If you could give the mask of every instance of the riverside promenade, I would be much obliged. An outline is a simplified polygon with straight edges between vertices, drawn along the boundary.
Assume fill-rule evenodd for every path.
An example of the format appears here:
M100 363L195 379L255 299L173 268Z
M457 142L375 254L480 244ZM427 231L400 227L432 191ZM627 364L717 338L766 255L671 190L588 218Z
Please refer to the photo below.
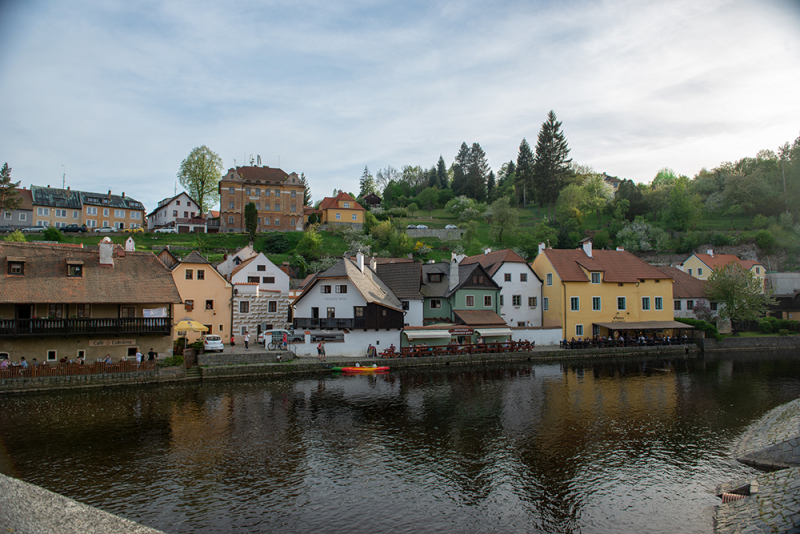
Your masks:
M734 449L734 457L739 461L755 467L779 470L755 476L750 480L740 480L728 482L717 487L716 492L722 499L723 504L716 507L714 520L715 532L722 534L738 533L785 532L800 533L800 449L800 399L774 408L747 430Z

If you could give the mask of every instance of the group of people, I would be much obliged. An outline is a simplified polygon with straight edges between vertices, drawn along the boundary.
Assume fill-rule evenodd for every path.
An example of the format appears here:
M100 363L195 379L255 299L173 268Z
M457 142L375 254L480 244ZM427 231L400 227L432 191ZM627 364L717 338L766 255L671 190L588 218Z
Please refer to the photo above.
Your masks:
M679 336L672 336L668 335L664 336L654 335L651 337L646 337L643 332L637 336L634 334L629 333L616 338L609 336L579 337L576 339L574 336L569 342L565 337L561 344L563 348L576 348L614 346L657 345L667 345L685 343L690 341L686 334Z

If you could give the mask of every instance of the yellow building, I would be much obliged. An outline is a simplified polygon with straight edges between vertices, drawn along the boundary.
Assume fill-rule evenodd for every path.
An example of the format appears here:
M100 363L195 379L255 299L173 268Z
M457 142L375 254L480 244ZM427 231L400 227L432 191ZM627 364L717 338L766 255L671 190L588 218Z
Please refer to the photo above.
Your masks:
M86 225L89 229L106 226L120 230L141 227L144 223L145 213L144 206L139 202L125 195L112 195L110 189L107 194L86 192L74 190L35 186L31 186L33 213L32 226L53 226L59 228L72 224Z
M759 280L763 292L765 285L766 275L766 271L761 263L753 260L742 260L735 255L727 254L714 254L713 250L709 249L706 254L693 254L681 264L682 270L689 275L701 280L707 280L715 269L722 267L730 263L737 263L742 266L745 270L751 271L755 277Z
M210 263L197 252L193 251L184 259L171 267L173 278L183 303L174 305L173 316L177 321L187 316L209 328L207 334L221 335L225 342L231 337L231 319L232 285L212 267ZM185 335L190 343L199 339L203 333L186 331ZM185 334L175 331L173 335L175 339Z
M578 249L545 249L541 245L540 252L531 266L544 283L542 287L543 327L561 327L565 339L610 335L611 331L649 331L649 333L687 326L673 322L673 306L672 279L668 275L626 251L592 250L592 241L587 241Z
M354 225L359 228L363 225L365 209L361 206L347 193L342 191L335 197L325 197L320 204L319 209L321 212L320 217L320 223L329 225L344 224Z

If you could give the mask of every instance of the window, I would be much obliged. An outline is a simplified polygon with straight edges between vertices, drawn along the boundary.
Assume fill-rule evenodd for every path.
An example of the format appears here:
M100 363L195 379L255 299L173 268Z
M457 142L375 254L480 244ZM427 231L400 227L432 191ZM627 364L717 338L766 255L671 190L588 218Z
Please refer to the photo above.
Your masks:
M511 282L511 273L505 273L504 276L504 281L507 282Z
M188 280L192 280L193 278L193 269L186 269L185 274L185 279Z
M40 207L38 208L37 209L37 215L44 216L49 215L49 208L44 208Z
M592 297L592 310L595 311L600 311L601 309L601 297Z
M279 197L280 193L280 190L276 189L274 192L275 196L278 197Z
M255 191L255 196L260 197L261 193L261 192L260 188L256 188Z
M760 267L757 267L755 268L756 274L760 274Z
M322 285L321 288L321 292L324 294L329 294L332 292L331 289L331 285Z
M521 295L513 295L512 298L512 305L516 307L522 306L521 305Z
M103 211L103 216L108 218L110 211L108 208L104 208Z
M354 306L354 317L357 318L363 318L364 316L365 311L365 307L358 306Z
M409 301L404 301L406 300L402 301L401 300L402 310L407 311L410 309L410 305Z
M67 265L67 277L82 277L82 265L75 264Z
M235 202L231 201L229 203L229 209L234 209L234 203ZM177 213L176 214L177 216Z
M642 297L642 310L645 311L649 311L650 309L650 297Z
M679 300L675 300L674 303L674 311L681 311L682 307L682 302Z
M121 307L120 312L121 319L122 318L135 318L136 314L136 308L134 307ZM193 301L187 301L190 303L193 305Z
M271 197L271 190L267 189L265 191L265 196L269 197L270 195Z
M235 193L235 189L234 187L230 187L229 190L229 194L233 194Z
M716 311L718 310L718 306L717 302L710 302L709 307L711 311Z
M248 276L247 278L247 282L250 283L259 283L260 279L260 277L258 276Z
M262 271L260 272L266 271L266 266L264 265L257 265L257 271Z
M213 310L214 308L214 301L212 300L206 300L205 303L205 309L208 310Z
M441 273L431 273L427 276L429 277L429 282L441 282L442 278L442 277Z
M264 224L265 226L269 226L270 224L270 219L269 217L265 217L264 220Z
M348 202L344 202L343 205L344 208L348 208L350 207L350 203Z
M431 299L430 304L430 308L433 309L441 309L442 305L441 304L441 300L439 299Z
M137 220L141 219L141 213L136 211L132 211L131 213L130 211L130 218L133 220Z
M198 269L197 272L197 280L204 280L204 270L202 269Z
M661 297L656 297L655 296L654 301L655 310L663 310L663 298Z
M123 210L119 210L115 209L115 217L118 218L125 218L125 211Z
M543 297L543 311L548 311L549 309L549 298L545 297Z
M702 276L703 274L703 270L702 268L698 268L697 271L698 276Z
M72 218L75 219L79 219L79 211L77 210L73 210L72 214Z
M251 192L251 190L248 186L245 190L245 194L248 196L250 196Z
M178 205L180 205L180 200L178 200L176 201L176 205L180 206Z
M97 207L87 207L87 215L92 215L96 216L98 214L98 210Z
M617 300L617 310L620 311L625 311L626 309L626 297L618 297Z
M295 219L290 219L290 227L294 227L295 225Z
M467 295L465 298L465 303L467 307L473 307L474 305L474 296L470 295Z
M291 198L296 198L296 191L294 190L292 191L291 192Z
M355 214L352 214L352 219L353 221L357 221L357 214L353 213Z
M8 261L8 275L24 275L24 262Z
M64 304L48 304L48 317L55 318L59 319L64 318Z
M184 218L188 218L189 216L189 212L187 211L182 212L184 213Z
M579 311L580 306L579 303L579 297L570 297L570 307L571 311Z
M124 223L123 223L116 221L114 223L114 228L118 229L119 230L123 228L124 227Z
M297 212L296 211L296 205L294 204L292 204L290 210L293 213Z
M77 353L77 357L83 359L85 359L86 350L78 350Z
M277 311L277 301L269 301L268 304L268 312L271 313L276 313Z
M229 216L228 220L228 224L234 224L234 218L233 216Z
M527 273L520 273L520 282L527 282Z
M687 300L687 311L690 310L692 310L694 307L694 300Z
M583 325L581 324L577 325L576 326L576 335L579 336L583 336Z
M278 203L274 204L274 211L280 211L280 204L276 204Z
M77 318L91 318L91 304L76 304L76 310Z
M263 277L262 281L266 284L274 284L275 282L275 278L274 276L272 277Z
M490 295L485 295L484 298L484 307L492 307L492 296Z
M55 217L62 218L67 218L67 210L65 209L55 209Z
M280 220L279 218L275 218L274 220L274 224L275 226L279 226L280 224Z
M528 297L528 306L532 308L538 307L537 306L537 297Z
M327 318L335 318L335 307L328 307L327 310Z
M688 273L691 277L693 274L693 269L689 268L688 271Z
M599 284L600 282L600 273L593 272L592 274L591 272L591 283L594 284Z
M546 285L548 286L552 286L552 273L547 273L546 278Z
M47 353L47 360L50 361L55 361L57 358L57 351L55 350L48 350Z
M526 327L527 325L528 324L524 321L520 321L522 322L517 322L517 326L520 327Z
M335 292L337 293L346 294L347 292L347 285L336 285L335 288Z
M501 294L499 297L499 302L501 307L504 306L504 296Z
M194 302L193 299L187 299L184 303L186 312L187 311L192 311L194 306Z
M6 220L10 220L12 219L12 215L11 212L7 211L5 211L4 214L4 219Z
M335 215L335 219L338 220L342 219L341 218L341 214L337 212Z
M249 313L250 310L249 301L240 301L239 306L239 312L244 314Z
M93 219L87 219L86 224L87 222L87 227L94 228L97 226L97 221Z

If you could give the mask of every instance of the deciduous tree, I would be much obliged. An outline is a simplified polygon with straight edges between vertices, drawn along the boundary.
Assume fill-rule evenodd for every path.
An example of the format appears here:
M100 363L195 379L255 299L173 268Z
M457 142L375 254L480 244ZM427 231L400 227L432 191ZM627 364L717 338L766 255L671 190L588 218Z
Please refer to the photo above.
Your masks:
M221 172L223 168L223 163L220 156L204 145L192 150L187 158L182 161L177 177L184 188L197 203L202 213L207 213L210 207L216 204L219 199L218 185L221 179Z
M493 233L497 236L498 242L502 242L503 232L507 229L513 229L517 227L519 220L518 214L516 209L510 205L508 198L502 197L491 204L492 216L491 225Z
M709 277L705 289L705 295L710 301L718 303L718 312L721 319L730 319L735 332L738 322L745 320L755 320L764 315L769 306L775 303L770 293L766 293L761 281L750 271L746 269L736 262L732 262L720 268L715 269Z

